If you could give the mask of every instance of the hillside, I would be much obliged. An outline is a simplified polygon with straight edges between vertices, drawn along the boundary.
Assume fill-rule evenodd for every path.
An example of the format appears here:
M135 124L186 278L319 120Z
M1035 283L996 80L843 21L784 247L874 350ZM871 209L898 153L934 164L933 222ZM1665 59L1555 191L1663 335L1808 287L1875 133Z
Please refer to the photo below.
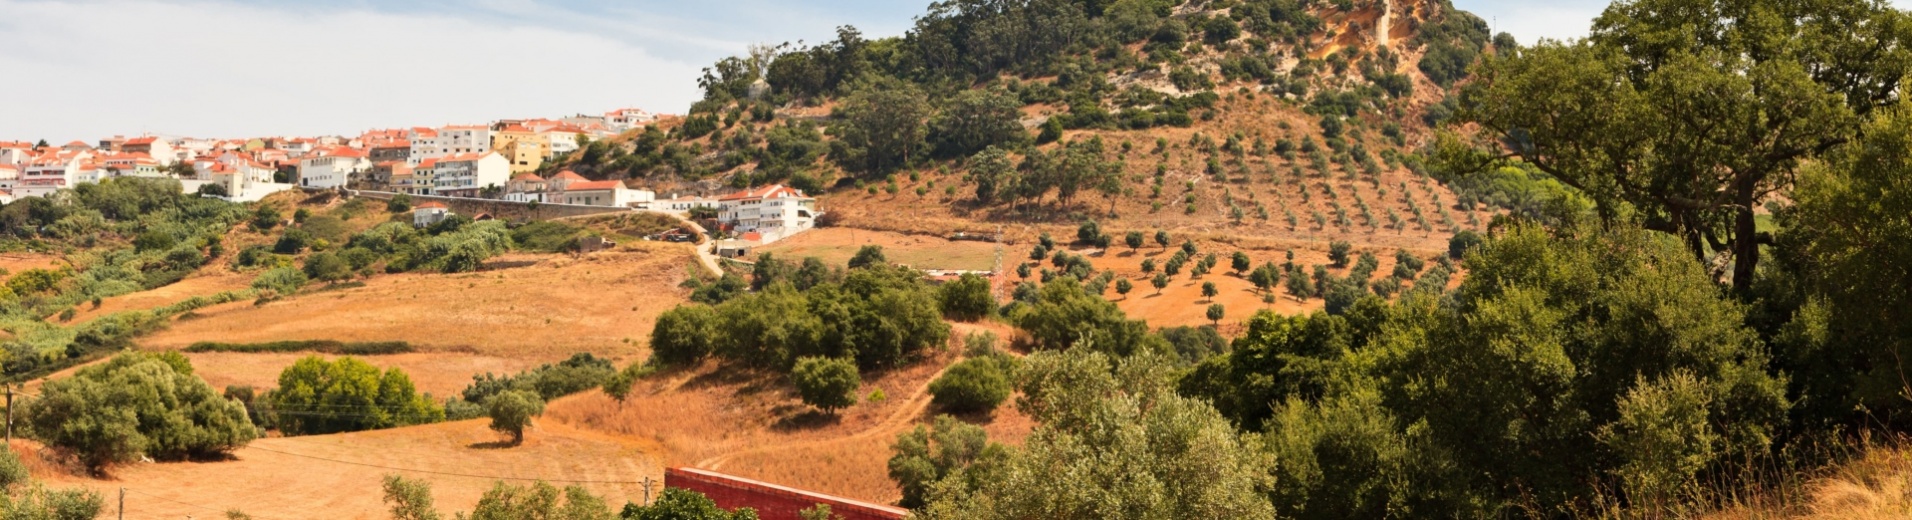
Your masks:
M1113 229L1164 229L1193 236L1247 239L1287 250L1343 239L1378 250L1438 250L1456 229L1481 229L1496 211L1429 179L1416 152L1431 140L1430 126L1451 111L1447 92L1490 42L1484 22L1440 0L1333 2L1252 1L1174 2L1144 0L1065 7L1061 13L1043 11L1044 2L1003 10L981 2L955 2L927 14L905 37L869 40L847 27L836 40L811 46L762 48L715 64L701 81L707 96L684 117L590 146L546 167L576 170L592 178L630 178L666 196L780 182L820 194L820 204L836 225L910 233L1005 232L1011 241L1025 243L1093 217Z

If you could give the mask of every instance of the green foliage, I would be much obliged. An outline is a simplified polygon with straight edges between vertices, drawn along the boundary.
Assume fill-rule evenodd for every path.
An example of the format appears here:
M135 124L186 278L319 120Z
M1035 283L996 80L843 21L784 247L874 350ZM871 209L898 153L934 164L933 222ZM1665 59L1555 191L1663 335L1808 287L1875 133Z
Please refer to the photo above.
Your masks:
M99 492L85 489L74 489L54 490L37 483L18 495L0 495L0 516L10 519L29 520L90 520L100 517L104 509L104 498Z
M965 90L943 102L941 109L929 122L927 135L932 136L932 145L939 156L952 158L969 156L991 147L1013 148L1030 139L1020 122L1021 103L1008 93L999 89L986 90Z
M256 289L270 291L280 295L289 295L296 294L308 281L307 275L302 271L288 267L281 267L266 271L256 278L250 286Z
M928 389L933 398L933 403L948 411L958 413L989 413L1006 400L1011 391L1015 359L1001 354L967 359L949 367L942 376L931 382Z
M974 322L994 314L997 304L989 280L975 274L965 273L956 280L944 284L938 288L938 296L944 315L952 320Z
M1182 365L1191 365L1199 363L1212 356L1227 353L1230 349L1228 341L1213 327L1191 327L1184 326L1163 328L1158 332L1172 348L1172 352L1178 357Z
M861 385L861 380L853 360L840 358L803 357L798 359L791 372L791 379L800 396L805 403L820 409L827 413L834 413L840 409L854 404L856 400L856 391Z
M653 503L648 506L628 502L619 516L624 520L757 520L758 516L752 508L740 508L734 511L726 511L716 506L712 500L698 492L681 488L665 487Z
M1145 346L1144 337L1148 336L1146 323L1128 319L1116 305L1084 290L1081 284L1071 278L1061 278L1042 286L1035 302L1018 306L1009 318L1019 328L1028 333L1036 348L1058 350L1083 345L1099 350L1125 355L1135 352L1137 348Z
M513 390L530 392L547 401L601 386L615 375L616 369L608 359L597 357L589 353L577 353L557 364L548 364L510 376L498 376L488 372L473 376L473 382L461 392L461 398L470 403L487 403L492 396Z
M531 425L532 418L542 414L545 402L537 393L521 390L507 390L490 396L483 401L487 417L491 420L489 427L494 430L512 435L513 443L521 443L524 436L524 429Z
M443 517L435 510L429 483L419 479L409 479L397 474L386 474L383 479L383 502L391 505L390 513L393 520L439 520Z
M409 377L401 369L393 368L381 373L376 367L352 357L343 357L331 362L315 355L301 359L281 372L278 388L267 394L264 400L269 403L279 429L290 435L326 434L422 424L444 420L444 411L427 396L417 394Z
M800 356L852 357L864 368L892 366L911 361L925 349L943 344L949 337L949 325L943 322L934 289L928 286L919 272L885 264L850 270L841 282L829 281L800 292L788 282L776 282L761 292L739 295L714 307L721 327L715 327L710 352L722 359L758 367L786 371Z
M926 129L925 122L930 112L929 104L921 90L913 84L894 81L880 80L858 87L844 99L836 114L839 122L832 130L839 148L831 153L832 157L847 170L861 173L868 177L880 177L907 166L923 152ZM986 129L993 123L976 122ZM984 109L985 114L993 113L993 109Z
M693 365L701 361L715 350L715 343L721 338L718 329L718 314L712 307L704 305L683 305L664 312L658 317L651 332L650 343L654 361L662 365L683 366Z
M1347 267L1351 259L1352 245L1344 241L1335 241L1330 244L1329 258L1335 268L1340 268Z
M575 250L579 239L588 234L583 228L560 221L539 220L531 222L510 230L511 243L523 250L538 252L563 252Z
M926 518L1001 519L1043 517L1078 518L1270 518L1274 512L1263 493L1274 461L1260 454L1212 408L1198 400L1181 397L1147 374L1169 370L1160 358L1144 356L1115 361L1099 352L1078 349L1061 352L1040 352L1027 358L1017 384L1023 392L1017 407L1042 423L1019 448L1006 448L1007 455L988 464L971 464L938 481L927 493L928 505L919 513Z
M852 269L858 269L878 265L889 264L881 246L877 245L866 245L859 248L857 252L848 262L848 267Z
M1449 257L1456 260L1464 259L1467 252L1480 246L1484 241L1481 235L1470 230L1462 230L1451 237L1449 241L1448 250Z
M16 452L10 449L0 450L0 494L10 494L30 482L31 474Z
M1890 108L1864 130L1863 140L1824 166L1807 169L1794 196L1798 206L1782 214L1785 227L1775 251L1783 270L1763 292L1772 300L1769 321L1791 318L1775 328L1773 346L1778 367L1792 375L1793 395L1804 397L1802 415L1815 424L1889 424L1899 430L1912 423L1912 409L1900 398L1903 377L1912 368L1912 300L1901 288L1912 282L1907 260L1912 258L1912 192L1903 188L1912 168L1912 114L1903 108Z
M39 397L24 403L22 416L31 434L51 446L73 451L88 467L98 470L109 464L134 461L142 456L172 460L213 455L236 449L260 435L249 421L243 405L225 398L193 373L190 363L178 353L153 354L129 353L79 371L71 377L49 381L41 389Z
M562 519L567 520L611 520L613 516L609 506L603 500L582 487L574 485L560 489L542 481L526 486L510 485L500 481L484 493L468 518L474 520Z
M1542 42L1482 62L1476 81L1463 91L1461 120L1490 128L1488 139L1514 144L1506 150L1590 197L1605 217L1626 215L1678 236L1694 256L1731 248L1734 288L1743 293L1754 285L1761 254L1756 210L1791 187L1799 168L1853 141L1870 115L1899 101L1912 48L1902 44L1912 38L1901 22L1905 13L1884 3L1831 0L1730 2L1659 0L1618 4L1603 13L1589 38L1570 42ZM1485 159L1504 151L1472 149L1448 136L1442 162L1456 171L1478 171L1498 162ZM1690 139L1744 124L1770 130Z
M336 254L329 252L320 252L307 257L303 270L304 275L310 279L326 282L337 282L350 279L353 275L352 266Z
M890 478L902 489L903 497L899 505L913 509L924 507L930 487L953 474L979 464L985 467L1000 464L1009 454L1003 445L989 442L986 433L981 427L965 423L947 415L939 415L933 422L933 429L919 425L911 431L900 433L891 448L893 455L887 463Z

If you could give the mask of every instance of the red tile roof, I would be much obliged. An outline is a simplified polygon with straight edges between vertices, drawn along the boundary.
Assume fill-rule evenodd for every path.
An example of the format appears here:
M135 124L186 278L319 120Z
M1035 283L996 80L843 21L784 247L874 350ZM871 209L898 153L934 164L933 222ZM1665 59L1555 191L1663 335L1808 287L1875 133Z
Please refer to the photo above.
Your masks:
M770 185L759 188L750 189L734 193L721 197L719 201L727 201L768 198L780 196L804 197L801 191L781 185Z
M546 181L545 179L533 173L525 173L516 176L511 179L513 181L540 182Z
M579 181L589 181L586 178L569 170L565 170L549 179L554 181L558 180Z
M612 190L623 187L623 182L616 180L608 180L606 181L584 182L574 182L566 186L566 191L582 191L605 190Z

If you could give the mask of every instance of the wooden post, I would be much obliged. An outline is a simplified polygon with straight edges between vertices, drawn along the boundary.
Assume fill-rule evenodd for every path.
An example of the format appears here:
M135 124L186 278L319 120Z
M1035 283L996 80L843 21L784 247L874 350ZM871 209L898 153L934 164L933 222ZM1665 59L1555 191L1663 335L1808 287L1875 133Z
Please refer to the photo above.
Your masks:
M124 506L125 488L120 486L119 490L118 511L118 520L124 520Z
M11 450L12 426L13 397L11 384L5 384L6 418L5 432L7 445L7 449Z

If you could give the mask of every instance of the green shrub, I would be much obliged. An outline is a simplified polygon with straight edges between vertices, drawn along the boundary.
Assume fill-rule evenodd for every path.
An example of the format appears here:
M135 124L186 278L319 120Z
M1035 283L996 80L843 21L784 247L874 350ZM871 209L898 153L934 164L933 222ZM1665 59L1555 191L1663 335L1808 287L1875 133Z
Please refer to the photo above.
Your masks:
M295 294L307 283L308 279L305 273L299 270L288 267L282 267L269 270L263 273L252 282L251 286L256 289L271 291L280 295L290 295Z
M1013 359L1006 356L989 356L980 358L967 359L949 367L942 376L931 382L927 390L933 395L933 403L949 411L959 413L989 413L1006 400L1012 389L1011 376Z
M650 339L653 360L660 364L682 366L697 363L712 353L714 344L718 338L718 318L715 309L705 305L683 305L664 312L655 322Z
M280 430L291 435L323 434L395 427L436 422L444 419L444 410L427 396L417 394L412 382L404 372L396 368L380 372L378 368L352 357L343 357L331 362L316 355L299 360L281 372L278 388L269 393L266 399L271 405Z
M997 306L989 280L975 274L965 273L958 279L944 284L938 288L938 295L943 313L947 317L954 320L971 322L978 321L993 314Z
M548 400L602 386L616 374L616 368L609 360L596 357L588 353L578 353L557 364L548 364L510 376L499 376L489 373L474 376L473 381L462 393L464 400L475 403L483 403L496 394L512 390L528 391L539 395L541 399Z
M242 446L259 436L240 403L228 400L195 375L187 358L177 353L150 354L125 353L105 363L81 369L73 377L51 380L42 387L41 396L25 403L22 416L33 436L55 447L73 451L86 465L97 470L109 464L137 460L140 456L173 460L222 453Z
M535 221L511 230L511 239L521 250L552 253L576 250L577 240L586 234L584 229L567 223L556 221Z
M508 390L489 397L485 402L486 416L491 419L490 428L499 432L512 434L514 444L523 442L523 430L531 425L532 418L542 414L545 401L535 393L521 390Z
M861 385L861 380L854 362L850 359L838 358L804 357L798 360L791 373L791 379L803 402L829 413L854 404L856 400L856 391Z

